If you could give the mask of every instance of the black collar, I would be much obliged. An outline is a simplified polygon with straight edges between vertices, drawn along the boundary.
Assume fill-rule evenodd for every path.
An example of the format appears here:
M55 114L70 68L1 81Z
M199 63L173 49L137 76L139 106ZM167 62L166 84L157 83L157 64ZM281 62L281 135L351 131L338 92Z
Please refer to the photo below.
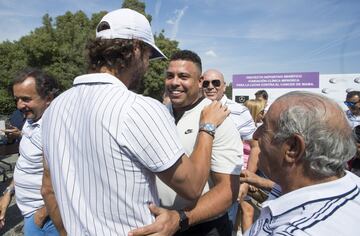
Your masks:
M198 105L205 97L203 96L199 98L198 99L195 103L194 103L185 107L175 109L177 110L175 111L174 107L172 107L173 113L173 115L175 119L175 124L179 123L178 122L182 117L185 112L192 109Z

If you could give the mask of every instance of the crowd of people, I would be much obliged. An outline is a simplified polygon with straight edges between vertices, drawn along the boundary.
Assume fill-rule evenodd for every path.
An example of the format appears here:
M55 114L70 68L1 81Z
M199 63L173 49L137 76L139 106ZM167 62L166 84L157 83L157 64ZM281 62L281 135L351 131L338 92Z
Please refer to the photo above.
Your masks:
M89 64L88 73L75 78L71 88L60 94L56 80L37 69L25 69L14 78L12 88L17 107L25 121L24 127L3 130L9 135L20 139L19 157L16 164L13 180L0 198L0 229L6 222L6 211L13 194L24 218L24 235L192 235L196 236L267 235L357 235L357 224L360 219L360 101L360 91L347 92L345 104L349 109L345 112L331 99L314 93L298 91L290 92L278 98L270 104L266 90L260 90L243 104L234 102L225 95L226 82L222 73L217 69L202 70L201 58L191 50L180 50L171 55L164 76L165 91L163 104L153 99L132 92L139 84L149 65L149 60L167 59L163 52L156 46L149 22L141 13L128 9L119 9L104 15L96 29L96 37L87 44Z

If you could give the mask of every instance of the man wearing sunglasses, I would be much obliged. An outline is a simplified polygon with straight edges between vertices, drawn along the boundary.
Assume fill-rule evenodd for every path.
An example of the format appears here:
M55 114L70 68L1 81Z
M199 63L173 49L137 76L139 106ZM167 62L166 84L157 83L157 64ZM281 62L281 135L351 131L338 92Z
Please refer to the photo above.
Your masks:
M346 111L346 115L351 126L353 128L359 125L360 125L360 91L352 91L348 93L347 92L346 101L343 103L350 109Z
M251 149L248 163L244 163L243 167L254 173L256 172L259 152L258 142L252 139L253 134L256 130L256 127L252 117L248 109L243 105L228 99L225 93L226 85L223 74L217 70L213 69L210 69L204 72L202 86L204 95L211 100L221 101L222 104L227 106L230 111L230 117L235 124L242 141L247 142L250 144ZM246 203L241 205L243 213L244 213L242 225L244 231L252 225L254 211L250 208L246 207ZM238 201L241 202L247 194L248 188L248 184L244 183L240 185ZM238 204L234 204L229 213L230 218L235 225L235 221Z

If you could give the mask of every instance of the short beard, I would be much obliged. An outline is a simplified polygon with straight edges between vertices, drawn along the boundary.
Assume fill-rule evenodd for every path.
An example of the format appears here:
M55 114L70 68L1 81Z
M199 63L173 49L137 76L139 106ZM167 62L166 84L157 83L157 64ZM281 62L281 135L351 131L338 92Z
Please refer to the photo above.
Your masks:
M130 81L130 83L128 87L129 90L134 92L137 93L141 93L144 87L144 75L140 75L137 73L133 75Z

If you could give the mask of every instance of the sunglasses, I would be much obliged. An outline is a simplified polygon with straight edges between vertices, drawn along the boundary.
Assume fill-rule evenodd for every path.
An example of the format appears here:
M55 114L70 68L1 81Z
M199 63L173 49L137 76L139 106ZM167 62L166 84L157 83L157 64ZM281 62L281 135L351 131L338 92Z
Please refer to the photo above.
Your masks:
M360 102L360 101L358 102L352 102L344 101L344 103L347 107L351 108L355 107L356 104Z
M221 84L220 80L211 80L213 81L204 80L202 86L204 88L210 87L209 86L211 81L211 84L215 87L219 87Z

